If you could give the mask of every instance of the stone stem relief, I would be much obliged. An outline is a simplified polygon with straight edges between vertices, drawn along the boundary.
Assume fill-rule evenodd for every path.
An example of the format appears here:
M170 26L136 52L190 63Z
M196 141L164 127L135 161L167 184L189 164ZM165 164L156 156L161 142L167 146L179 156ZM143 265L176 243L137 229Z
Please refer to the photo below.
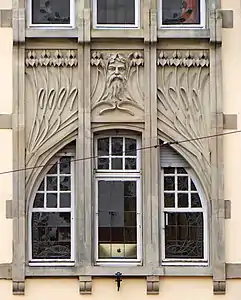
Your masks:
M62 137L66 136L75 130L77 125L77 98L78 94L77 81L77 54L75 50L64 51L56 50L33 50L27 52L25 61L26 69L26 111L27 115L26 122L26 162L27 166L34 166L39 156L59 142Z
M94 114L100 116L105 115L109 112L113 112L117 110L122 113L133 116L144 110L144 96L141 87L143 83L143 69L144 61L142 52L126 53L119 53L99 52L93 51L91 57L91 64L92 68L91 79L91 88L92 110Z
M209 60L208 51L167 51L159 51L157 60L158 70L158 85L157 90L158 112L158 124L160 131L167 134L166 138L169 140L190 140L190 142L181 144L180 147L183 147L188 155L188 159L193 165L200 176L207 192L210 193L210 139L196 139L210 134L210 119L211 113L209 91L209 79L210 75L209 68Z

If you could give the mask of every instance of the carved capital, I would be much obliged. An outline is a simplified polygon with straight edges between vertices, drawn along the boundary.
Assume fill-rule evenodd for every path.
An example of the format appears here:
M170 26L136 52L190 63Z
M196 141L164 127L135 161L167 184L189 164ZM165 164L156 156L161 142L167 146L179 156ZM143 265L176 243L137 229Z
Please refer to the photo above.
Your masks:
M90 276L80 276L79 279L79 293L82 294L92 294L92 277Z
M160 280L159 276L147 276L146 280L147 282L147 294L150 295L158 295L159 293L159 284Z
M13 295L24 295L25 293L25 281L13 281Z
M219 295L227 293L226 292L226 281L213 281L213 292L215 295Z

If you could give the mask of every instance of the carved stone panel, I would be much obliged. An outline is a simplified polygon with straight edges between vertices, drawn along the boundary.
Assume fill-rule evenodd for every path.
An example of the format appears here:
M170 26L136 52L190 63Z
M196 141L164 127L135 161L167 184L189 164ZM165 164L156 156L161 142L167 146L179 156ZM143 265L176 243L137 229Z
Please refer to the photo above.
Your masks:
M92 116L92 121L114 121L118 122L123 121L139 121L143 119L144 105L144 97L142 89L143 85L143 70L144 60L142 52L115 52L102 51L104 52L93 51L91 54L91 94Z
M44 162L44 160L47 156L47 150L51 149L53 154L57 145L63 143L77 128L77 102L78 92L77 83L78 79L77 74L77 54L75 50L28 50L26 53L25 65L26 69L26 103L25 107L26 113L26 163L27 167L33 167ZM37 170L28 170L26 178L27 186L31 177Z
M188 161L198 174L207 194L210 195L210 173L211 169L210 162L210 139L205 137L211 134L211 113L209 89L210 72L209 71L209 55L208 51L185 51L170 50L166 51L159 51L157 62L157 83L158 119L158 128L165 140L172 141L180 141L189 140L175 146Z

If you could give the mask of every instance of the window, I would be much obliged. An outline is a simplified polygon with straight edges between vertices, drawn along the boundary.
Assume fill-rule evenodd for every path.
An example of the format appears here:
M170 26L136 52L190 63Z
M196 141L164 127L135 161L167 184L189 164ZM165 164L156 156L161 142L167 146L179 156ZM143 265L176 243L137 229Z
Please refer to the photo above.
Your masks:
M110 27L123 28L138 27L138 16L139 14L138 10L139 0L94 0L93 13L94 11L94 27Z
M137 150L138 142L137 138L129 137L116 136L114 137L99 137L96 141L96 148L97 156L96 163L97 167L95 175L96 185L96 262L136 262L141 260L141 196L140 173L140 154Z
M166 148L161 158L162 162L168 160L174 163L170 166L166 165L162 166L161 172L162 204L162 222L164 230L162 234L162 245L163 243L162 255L163 263L174 264L186 263L187 264L200 263L207 264L207 214L205 210L205 206L202 200L202 194L198 184L190 168L184 160L176 153L171 149L167 150ZM186 167L181 167L182 161L185 166Z
M74 261L74 244L73 240L74 234L74 224L73 220L74 216L73 209L73 162L71 162L71 156L63 156L65 157L60 157L47 173L40 185L36 193L31 210L30 216L31 232L30 261L35 262L49 262L70 261Z
M74 20L74 0L32 0L30 3L30 26L45 26L50 27L73 26Z
M182 27L200 27L204 26L205 18L205 7L204 0L171 0L173 1L167 0L161 0L161 5L160 9L161 13L160 15L161 19L161 26L166 26L177 27L175 26Z

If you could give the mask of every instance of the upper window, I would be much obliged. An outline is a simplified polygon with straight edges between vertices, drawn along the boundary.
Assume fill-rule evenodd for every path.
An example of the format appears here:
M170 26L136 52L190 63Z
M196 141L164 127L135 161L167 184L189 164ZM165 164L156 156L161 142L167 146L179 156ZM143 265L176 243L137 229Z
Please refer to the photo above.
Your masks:
M201 190L195 177L187 164L175 151L169 148L169 154L166 148L164 150L161 161L170 161L175 162L170 166L162 163L161 175L162 201L162 222L164 231L162 235L162 242L163 246L162 253L162 257L163 263L171 264L190 263L188 264L199 263L207 264L207 246L208 242L207 233L207 216L206 207L204 203ZM183 163L184 167L180 167Z
M138 5L140 0L94 0L94 5L93 9L94 13L94 18L93 22L95 27L108 27L125 28L138 27L138 23L139 9Z
M96 187L96 229L95 233L96 239L96 259L97 263L110 262L140 262L141 258L141 239L142 234L141 229L141 192L139 159L140 151L137 151L137 138L116 136L114 137L104 137L98 138L96 142L97 154L97 168L95 173Z
M58 160L50 169L42 181L38 189L34 199L30 214L30 220L31 228L30 233L31 237L30 254L30 261L35 262L48 262L69 261L73 261L74 246L73 239L74 234L73 209L73 164L70 156L66 156L58 159Z
M160 16L161 20L161 26L180 27L200 27L204 26L205 14L205 9L204 0L160 0L161 2L161 10L160 8L161 14Z
M74 0L31 0L30 3L30 26L49 26L53 27L66 26L73 26L74 20Z

